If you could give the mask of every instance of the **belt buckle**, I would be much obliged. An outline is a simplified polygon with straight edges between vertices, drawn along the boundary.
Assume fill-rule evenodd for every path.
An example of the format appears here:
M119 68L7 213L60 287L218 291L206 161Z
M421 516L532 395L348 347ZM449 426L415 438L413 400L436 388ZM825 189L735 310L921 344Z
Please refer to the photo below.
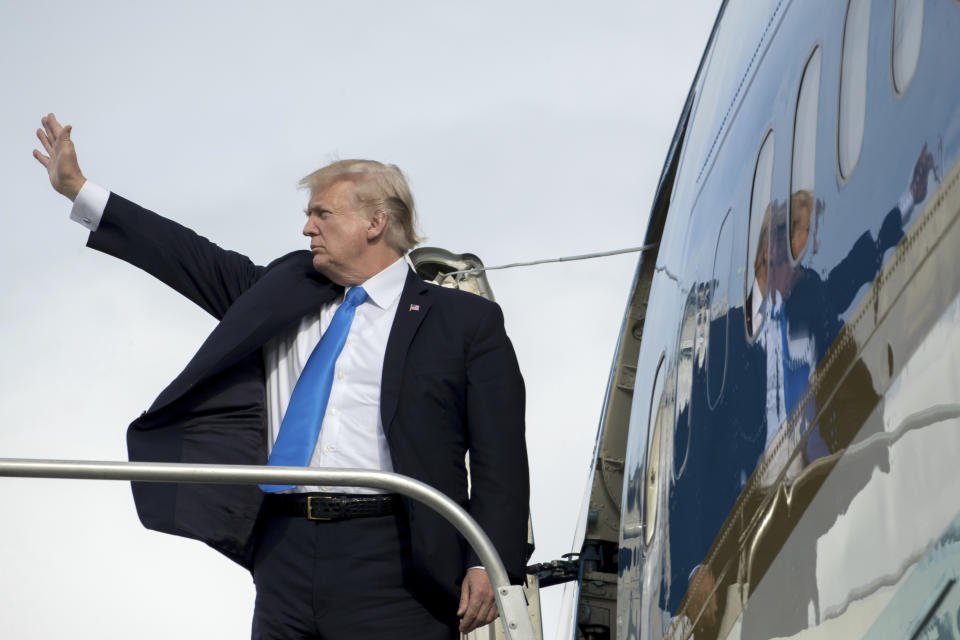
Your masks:
M328 496L309 496L307 503L307 517L309 520L326 521L330 521L336 519L343 514L343 506L336 498ZM315 512L315 507L318 512L327 512L323 515Z

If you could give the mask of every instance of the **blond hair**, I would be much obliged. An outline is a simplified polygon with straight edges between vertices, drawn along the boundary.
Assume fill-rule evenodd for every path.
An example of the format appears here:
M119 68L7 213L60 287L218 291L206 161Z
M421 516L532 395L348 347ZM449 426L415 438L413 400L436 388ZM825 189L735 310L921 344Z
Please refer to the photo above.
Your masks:
M336 161L302 178L299 182L300 188L308 188L315 194L340 181L350 181L353 185L351 196L358 207L383 212L388 216L385 237L388 246L402 254L407 252L423 240L417 229L417 218L413 197L405 176L397 166L364 159L349 159Z

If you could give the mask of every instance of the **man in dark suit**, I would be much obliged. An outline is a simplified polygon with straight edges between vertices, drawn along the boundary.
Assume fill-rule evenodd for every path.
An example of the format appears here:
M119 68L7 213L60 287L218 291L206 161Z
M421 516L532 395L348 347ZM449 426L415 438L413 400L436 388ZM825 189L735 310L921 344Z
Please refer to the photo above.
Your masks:
M437 487L468 510L490 536L513 579L520 580L524 570L529 488L524 436L524 384L497 305L480 297L423 283L406 265L402 255L417 242L412 196L398 168L370 161L341 161L307 176L301 184L311 189L304 232L311 250L290 253L262 268L240 254L222 249L191 231L85 181L69 133L50 113L36 132L45 151L33 154L47 168L53 188L75 202L71 217L91 229L88 246L125 260L162 280L216 317L220 322L179 376L127 430L131 460L249 464L290 464L272 457L292 431L287 418L324 395L303 464L396 471ZM448 638L492 621L497 614L490 582L478 559L452 527L427 507L371 490L134 483L133 490L139 516L148 528L202 540L252 571L257 590L253 638ZM320 395L309 368L335 324L346 331L329 364L327 391ZM468 497L465 454L470 451L471 487ZM337 318L349 308L346 324Z

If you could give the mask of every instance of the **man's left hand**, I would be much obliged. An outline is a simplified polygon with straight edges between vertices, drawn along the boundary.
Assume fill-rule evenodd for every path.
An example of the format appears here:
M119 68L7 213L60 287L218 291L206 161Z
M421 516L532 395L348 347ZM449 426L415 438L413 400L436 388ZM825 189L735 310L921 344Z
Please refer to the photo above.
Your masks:
M495 620L499 616L492 586L485 570L481 568L473 568L468 570L463 581L460 602L457 615L461 620L459 628L461 633L468 633Z

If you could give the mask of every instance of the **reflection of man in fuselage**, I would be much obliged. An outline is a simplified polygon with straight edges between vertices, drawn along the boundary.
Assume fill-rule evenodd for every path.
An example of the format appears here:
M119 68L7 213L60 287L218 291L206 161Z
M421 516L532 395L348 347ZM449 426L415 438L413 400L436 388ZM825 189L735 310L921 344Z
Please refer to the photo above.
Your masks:
M772 297L783 299L782 310L775 302L772 311L781 334L783 391L785 418L800 402L812 374L843 327L842 315L849 310L860 290L875 279L880 270L884 254L899 243L915 204L926 198L928 174L933 168L932 156L924 147L915 165L911 183L895 207L885 215L875 240L869 230L860 235L846 255L829 273L825 279L816 271L802 263L810 237L811 218L814 208L813 194L806 190L798 190L791 195L789 225L790 258L784 256L771 267ZM838 443L828 443L819 434L812 433L805 450L809 461L836 450ZM815 406L812 399L803 410L805 421L801 426L801 433L807 429L814 415Z
M865 392L872 384L846 384L822 391L832 393L830 418L814 424L818 409L817 394L811 396L798 408L812 375L843 327L842 315L848 312L863 287L877 278L886 252L898 244L915 205L926 198L928 173L933 168L931 155L924 148L917 162L909 189L883 218L875 240L869 229L860 235L846 254L823 279L818 272L802 263L809 241L814 199L810 191L800 190L791 195L788 237L775 238L783 243L773 249L769 275L773 303L765 324L769 389L771 379L781 382L784 405L779 424L767 424L769 441L792 411L801 411L793 435L798 438L807 433L801 457L795 459L787 474L793 476L812 461L847 448L853 438L864 439L871 428L882 428L882 422L866 420L878 401ZM813 499L820 486L817 476L807 477L793 485L796 507L788 514L781 514L780 527L772 527L790 538L777 538L777 533L760 540L755 559L757 570L752 579L750 599L743 620L743 637L789 636L821 622L817 575L817 540L833 525L843 508L869 481L876 469L889 469L886 450L877 450L877 455L847 460L833 469L836 489L826 498ZM846 377L869 382L870 373L857 361ZM772 484L787 460L773 460L764 484ZM779 350L780 367L771 367L771 350ZM768 395L768 422L772 419ZM795 449L788 445L783 450L790 453ZM788 239L790 256L786 254Z
M847 311L861 289L878 275L884 253L902 239L904 220L926 194L926 173L915 171L910 190L884 218L876 237L866 230L825 278L800 260L809 261L813 213L817 207L811 190L797 190L790 198L789 229L777 221L786 221L786 203L772 203L765 211L755 244L751 244L754 275L743 307L730 307L727 316L711 320L708 335L712 338L729 327L727 359L738 373L728 380L718 405L690 423L690 451L684 474L675 480L670 499L670 579L661 596L661 606L675 616L685 594L688 599L687 615L708 604L696 627L702 631L719 628L731 577L722 577L716 591L715 567L701 564L763 452L767 451L809 383L810 376L843 326L841 315ZM786 635L820 621L819 600L815 573L817 540L822 533L822 522L794 522L800 545L793 545L787 573L778 564L777 571L763 578L767 586L776 580L776 586L751 596L751 613L744 615L744 638ZM799 472L804 464L847 445L838 434L822 434L816 426L808 437L803 455L791 469ZM768 461L768 471L759 482L771 487L795 447L783 446L780 458ZM861 412L871 401L856 403L845 400L837 402L839 415L863 422ZM878 461L872 460L861 469L851 470L851 486L862 486ZM805 422L794 434L800 438L809 428L817 406L812 398L803 408ZM706 369L694 367L691 389L706 389ZM766 539L763 551L777 552L785 541ZM690 420L690 404L677 417L678 426ZM923 152L917 166L931 167ZM784 602L783 592L796 594L791 602ZM759 561L765 571L772 557ZM765 601L764 592L780 600ZM745 325L750 341L738 328Z
M771 273L770 264L770 221L773 210L777 205L773 203L766 208L757 241L757 248L754 260L755 278L747 302L751 320L747 325L748 333L755 334L756 344L765 352L766 370L765 400L766 418L766 433L764 449L769 446L785 416L782 377L782 352L779 328L782 315L782 300L775 286L768 296L768 284ZM773 271L774 277L778 273Z

